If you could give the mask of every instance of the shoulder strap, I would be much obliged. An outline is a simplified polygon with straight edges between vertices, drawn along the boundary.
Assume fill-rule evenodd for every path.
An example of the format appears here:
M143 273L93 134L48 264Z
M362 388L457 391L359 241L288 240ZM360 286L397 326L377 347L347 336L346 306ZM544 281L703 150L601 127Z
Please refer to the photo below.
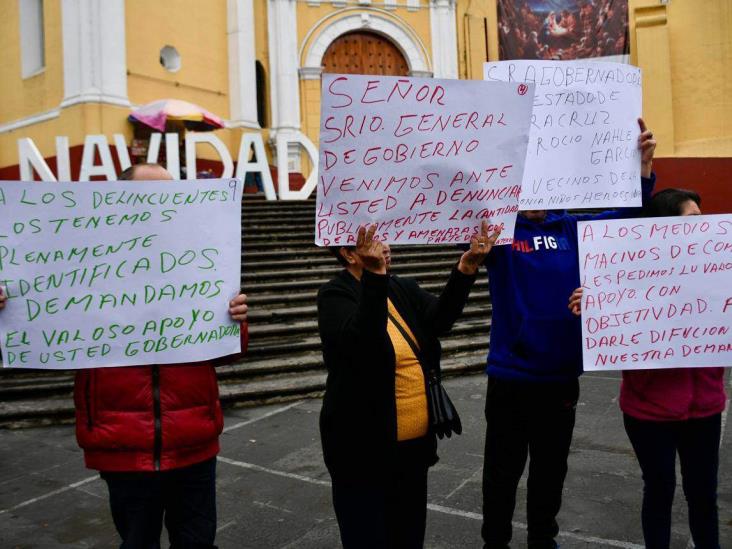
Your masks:
M388 316L400 333L407 342L417 358L421 363L420 356L420 350L416 342L413 338L396 318L389 310L388 312Z

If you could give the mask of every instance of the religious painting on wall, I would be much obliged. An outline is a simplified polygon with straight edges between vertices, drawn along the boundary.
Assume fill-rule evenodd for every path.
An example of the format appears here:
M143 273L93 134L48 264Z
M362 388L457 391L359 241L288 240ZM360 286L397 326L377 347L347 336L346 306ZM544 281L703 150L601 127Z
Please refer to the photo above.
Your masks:
M501 60L523 59L536 60L566 60L590 58L602 58L609 61L629 62L628 15L628 0L498 0L499 44Z

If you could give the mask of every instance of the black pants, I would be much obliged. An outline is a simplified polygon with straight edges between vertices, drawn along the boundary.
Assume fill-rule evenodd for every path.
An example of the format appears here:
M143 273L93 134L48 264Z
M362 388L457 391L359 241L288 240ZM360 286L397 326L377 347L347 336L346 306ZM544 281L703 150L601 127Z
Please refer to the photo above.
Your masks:
M708 418L665 422L640 420L624 415L625 428L637 456L642 472L644 484L642 511L642 523L645 542L648 549L668 549L670 542L672 504L676 485L675 471L676 452L680 459L683 489L688 505L689 526L696 549L719 549L717 497L717 480L721 426L721 413Z
M213 544L216 532L216 511L215 494L216 458L187 467L163 472L141 473L117 473L103 472L101 475L108 485L113 521L122 540L121 549L160 549L160 536L164 519L172 549L207 549L216 548Z
M353 474L345 475L331 472L333 503L344 549L419 549L423 548L426 522L427 488L427 475L428 467L421 452L414 450L423 444L416 441L401 443L394 466L390 471L366 479Z
M528 457L530 458L527 491L528 546L532 549L555 548L554 539L559 530L556 518L561 506L563 485L567 470L567 461L575 420L576 406L579 394L578 380L566 383L528 383L489 378L485 411L487 423L483 475L483 519L482 534L486 548L507 548L512 536L512 519L516 501L516 491Z

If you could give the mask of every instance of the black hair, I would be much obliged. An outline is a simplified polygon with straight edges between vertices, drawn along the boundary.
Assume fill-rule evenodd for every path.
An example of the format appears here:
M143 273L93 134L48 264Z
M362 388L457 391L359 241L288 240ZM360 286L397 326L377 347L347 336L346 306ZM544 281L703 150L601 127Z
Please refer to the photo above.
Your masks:
M338 261L341 266L346 267L348 266L348 262L342 255L339 251L343 248L350 250L356 249L354 246L329 246L328 249L331 253Z
M676 216L680 215L682 205L690 200L694 202L700 207L702 202L699 194L694 191L674 188L666 188L654 194L647 205L644 208L645 217L653 217Z

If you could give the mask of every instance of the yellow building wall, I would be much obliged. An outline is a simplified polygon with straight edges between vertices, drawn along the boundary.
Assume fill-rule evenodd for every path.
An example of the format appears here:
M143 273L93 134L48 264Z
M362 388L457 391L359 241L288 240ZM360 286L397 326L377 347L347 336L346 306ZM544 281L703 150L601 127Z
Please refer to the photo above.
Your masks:
M732 156L732 0L705 0L702 5L697 2L672 2L667 6L669 27L670 66L673 97L673 113L676 156Z
M495 28L496 10L495 1L485 1L479 2L475 1L463 2L457 2L456 11L458 46L459 55L458 59L459 73L461 79L478 80L483 80L483 64L489 56L490 43L493 38L493 33L488 29ZM493 21L493 27L488 26L489 21Z
M732 0L706 0L702 2L676 1L663 5L651 0L630 0L630 28L632 61L644 70L644 110L650 126L654 127L659 140L659 156L674 157L731 157L732 151Z
M644 70L644 113L659 139L659 157L732 157L732 0L674 0L663 6L656 0L629 0L631 60ZM229 119L227 17L227 0L156 0L126 0L128 95L134 106L170 96L188 100ZM0 97L0 125L58 109L63 97L63 78L60 0L44 0L45 55L46 67L42 73L23 80L20 75L20 44L17 0L0 0ZM72 145L81 144L86 134L132 134L126 109L109 105L83 104L60 110L59 117L0 134L0 167L17 164L17 138L31 137L45 156L55 155L55 135L69 136ZM459 0L456 7L459 74L462 79L481 79L486 52L492 61L498 56L496 0ZM330 1L313 6L297 1L300 65L312 40L321 28L336 18L354 13L357 4L349 1L347 9L334 8ZM358 11L381 14L417 34L431 57L430 15L426 0L418 11L408 11L402 0L396 10L384 10L382 2L357 7ZM256 58L264 66L266 82L266 120L271 123L270 69L267 24L267 0L254 0ZM300 106L303 132L317 144L320 110L320 80L300 80ZM159 64L159 49L165 45L175 46L181 55L182 69L174 74L167 71ZM235 159L241 134L253 130L232 129L216 131ZM217 159L210 147L201 146L199 157ZM262 135L267 140L269 132L265 127Z
M157 0L153 2L145 0L125 0L128 89L129 100L134 105L141 105L158 99L179 98L196 104L225 119L230 118L228 65L227 12L227 0ZM167 71L159 62L159 50L166 45L175 46L181 58L181 68L176 72ZM217 130L216 134L227 146L234 157L237 153L239 132L230 130ZM213 149L205 145L199 145L197 153L198 158L219 159Z
M19 17L19 6L17 0L0 0L0 49L3 61L0 65L0 122L7 122L31 116L57 108L63 98L63 57L60 20L60 5L58 0L45 0L44 5L44 44L45 70L24 80L21 75L21 59Z
M126 18L128 90L128 97L133 104L143 104L158 99L181 96L225 118L229 118L228 78L227 9L226 0L209 0L202 2L195 0L127 0L125 4ZM181 57L181 69L176 72L169 72L159 62L159 50L166 45L175 46Z
M21 138L31 138L44 156L56 156L55 136L67 136L71 145L81 144L87 134L100 134L127 133L127 109L110 105L82 104L59 110L64 95L62 30L60 0L44 0L44 45L45 69L36 75L23 79L21 75L21 60L18 0L0 0L0 50L2 54L0 65L0 124L5 124L51 111L58 111L57 115L43 122L0 133L0 167L12 166L18 163L18 151L17 140Z

